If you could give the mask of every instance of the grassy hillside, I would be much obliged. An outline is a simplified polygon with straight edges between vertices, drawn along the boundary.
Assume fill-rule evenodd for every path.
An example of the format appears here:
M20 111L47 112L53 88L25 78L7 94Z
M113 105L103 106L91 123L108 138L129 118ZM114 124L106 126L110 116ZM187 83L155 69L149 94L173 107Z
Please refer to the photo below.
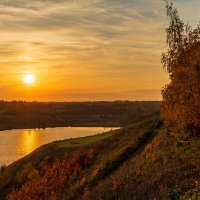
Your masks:
M101 135L79 139L68 140L51 143L40 148L31 154L2 170L1 180L7 180L1 186L1 190L2 200L7 195L7 199L25 199L29 196L29 199L90 199L94 200L105 199L134 199L138 200L153 199L193 199L198 199L200 194L199 188L200 178L200 163L199 159L200 155L200 142L184 143L177 142L174 136L169 134L163 126L159 119L159 115L154 115L142 121L133 124L125 128Z
M175 199L200 200L200 189L199 185L200 181L200 142L188 143L180 143L171 135L167 134L166 129L162 126L157 134L139 153L123 164L120 168L93 187L88 189L85 194L85 199L135 199L139 200L160 199L168 199L173 200Z

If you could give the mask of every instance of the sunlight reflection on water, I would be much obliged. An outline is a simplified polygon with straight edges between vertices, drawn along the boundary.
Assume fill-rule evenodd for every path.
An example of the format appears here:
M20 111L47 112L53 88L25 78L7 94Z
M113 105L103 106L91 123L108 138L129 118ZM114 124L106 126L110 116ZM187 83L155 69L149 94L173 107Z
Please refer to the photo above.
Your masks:
M17 147L17 151L20 156L21 157L22 157L28 154L34 150L38 147L39 147L41 143L39 133L38 131L33 129L34 130L26 130L22 131L21 136L19 140L16 149Z

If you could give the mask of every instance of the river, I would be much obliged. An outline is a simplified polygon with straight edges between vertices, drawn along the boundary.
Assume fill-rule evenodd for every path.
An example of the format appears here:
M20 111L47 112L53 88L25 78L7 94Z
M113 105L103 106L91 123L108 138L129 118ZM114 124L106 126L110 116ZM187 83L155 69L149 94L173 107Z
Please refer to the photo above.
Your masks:
M91 127L57 127L57 128L35 129L19 129L0 131L0 166L4 165L3 164L7 165L25 156L33 151L37 148L44 144L46 144L55 141L72 138L82 137L89 136L109 131L116 128Z

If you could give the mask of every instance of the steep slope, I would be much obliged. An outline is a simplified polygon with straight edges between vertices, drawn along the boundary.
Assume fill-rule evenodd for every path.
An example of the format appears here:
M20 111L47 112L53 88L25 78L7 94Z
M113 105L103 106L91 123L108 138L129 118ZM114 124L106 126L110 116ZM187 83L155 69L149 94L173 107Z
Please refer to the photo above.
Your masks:
M191 200L199 200L200 198L200 155L200 141L188 142L178 142L175 137L167 132L166 128L162 127L152 141L147 144L141 152L134 156L127 162L124 163L120 168L105 179L100 182L95 186L91 188L87 188L83 196L85 200L88 199L131 199L140 200L159 199L167 199L174 200L178 199Z

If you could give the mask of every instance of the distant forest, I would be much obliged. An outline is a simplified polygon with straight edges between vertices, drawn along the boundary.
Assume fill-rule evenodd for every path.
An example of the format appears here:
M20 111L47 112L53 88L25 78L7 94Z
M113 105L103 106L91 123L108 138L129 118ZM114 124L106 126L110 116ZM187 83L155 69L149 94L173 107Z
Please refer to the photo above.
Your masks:
M12 101L13 102L0 101L0 129L2 130L16 128L40 128L62 126L90 126L119 127L124 126L135 121L140 120L146 116L153 114L151 113L159 112L160 108L160 102L156 101L120 101L106 102L102 101L96 102L47 102L49 103L34 102Z

